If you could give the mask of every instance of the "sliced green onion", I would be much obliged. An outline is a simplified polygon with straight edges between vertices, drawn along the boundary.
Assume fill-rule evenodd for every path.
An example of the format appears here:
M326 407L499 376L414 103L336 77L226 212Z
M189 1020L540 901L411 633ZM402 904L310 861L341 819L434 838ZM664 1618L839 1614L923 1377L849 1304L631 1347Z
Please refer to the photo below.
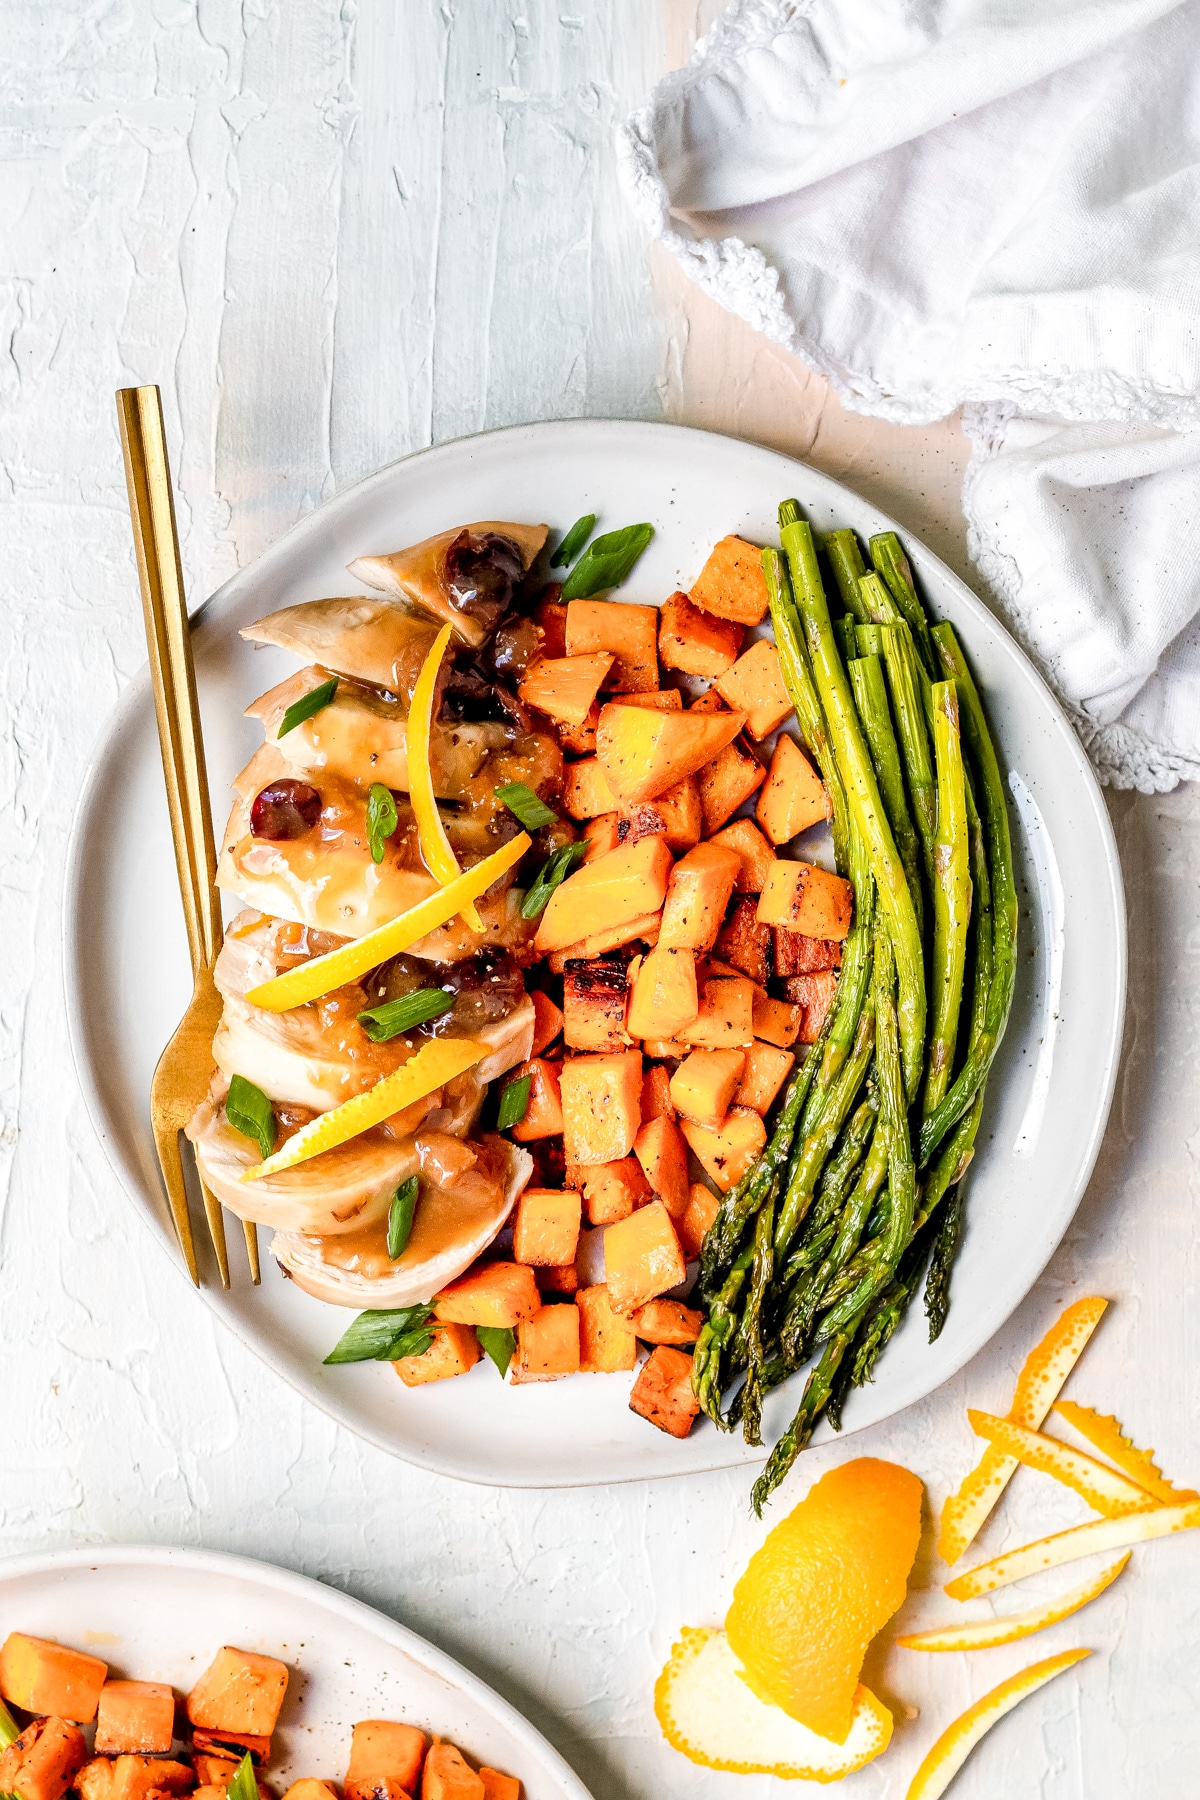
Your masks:
M258 1143L263 1160L273 1153L276 1140L276 1123L271 1102L265 1093L252 1082L238 1074L233 1074L225 1103L225 1110L228 1123L241 1134Z
M393 1361L405 1356L423 1354L432 1342L432 1331L427 1327L433 1311L428 1305L418 1304L407 1308L366 1311L359 1314L324 1361L326 1365L358 1362L368 1360Z
M526 1114L530 1094L532 1078L530 1074L506 1083L501 1093L497 1119L497 1129L503 1131L521 1122Z
M653 527L647 522L602 535L593 541L568 575L561 592L561 601L587 597L617 587L625 581L654 534Z
M396 1261L407 1247L411 1233L418 1195L418 1179L415 1175L408 1178L398 1187L389 1204L387 1232L387 1252L390 1260Z
M480 1345L499 1371L503 1378L506 1374L516 1349L516 1332L510 1328L476 1326L475 1332Z
M389 788L379 783L374 783L370 786L367 810L367 826L370 851L373 860L377 865L383 861L385 841L392 836L398 826L398 815L393 794Z
M524 783L516 782L499 786L495 790L496 796L527 830L532 832L557 822L557 814Z
M277 733L277 741L331 703L335 696L339 683L337 677L333 677L307 693L287 708Z
M7 1749L12 1743L16 1742L20 1734L20 1730L4 1702L0 1698L0 1751Z
M551 567L568 566L583 548L595 525L596 514L583 515L573 524L556 548L551 558Z
M359 1013L357 1019L367 1036L375 1043L385 1042L405 1031L427 1022L452 1009L456 996L442 988L424 988Z
M561 847L552 854L539 872L533 884L524 897L520 909L521 916L527 920L535 919L543 912L553 893L571 871L575 862L586 853L587 839L580 839Z
M227 1800L259 1800L259 1791L253 1763L250 1753L246 1751L226 1789Z

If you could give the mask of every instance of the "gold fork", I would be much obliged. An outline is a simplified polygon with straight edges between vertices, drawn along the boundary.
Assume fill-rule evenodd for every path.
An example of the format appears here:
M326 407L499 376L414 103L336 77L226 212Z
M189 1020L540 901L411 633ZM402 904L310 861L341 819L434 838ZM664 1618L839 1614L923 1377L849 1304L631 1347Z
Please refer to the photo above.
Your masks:
M159 388L145 386L119 390L116 395L159 736L178 875L194 979L193 998L157 1065L151 1086L151 1120L157 1155L181 1248L194 1284L200 1285L178 1134L207 1093L213 1067L212 1044L222 1004L211 974L221 941L221 912L215 883L216 857L187 613ZM223 1288L231 1286L223 1213L202 1180L200 1189ZM245 1242L254 1284L260 1280L256 1226L244 1221Z

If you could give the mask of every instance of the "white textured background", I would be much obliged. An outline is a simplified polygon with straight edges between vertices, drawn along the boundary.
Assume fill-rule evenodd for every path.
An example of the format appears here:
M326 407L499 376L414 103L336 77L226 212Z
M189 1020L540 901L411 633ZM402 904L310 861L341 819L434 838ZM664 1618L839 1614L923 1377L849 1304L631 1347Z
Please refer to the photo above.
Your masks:
M688 291L675 269L647 255L615 186L610 133L713 10L676 0L5 0L0 9L0 718L0 1552L114 1540L198 1543L288 1563L379 1604L464 1660L530 1714L602 1799L765 1794L770 1783L695 1771L662 1745L650 1709L651 1684L679 1623L719 1620L733 1579L763 1531L749 1519L743 1473L586 1493L509 1493L454 1487L367 1450L281 1387L226 1335L151 1243L106 1167L76 1093L62 1023L59 904L69 818L90 745L143 650L112 399L117 384L159 380L165 391L189 584L198 598L339 486L423 444L525 419L586 414L667 417L739 433L806 456L884 504L967 575L956 494L966 451L953 421L915 433L848 418L802 368ZM1016 1365L1064 1298L1098 1290L1116 1301L1071 1390L1121 1417L1178 1480L1200 1478L1197 1388L1200 795L1113 798L1131 911L1131 990L1125 1061L1101 1165L1064 1247L1013 1323L958 1381L890 1425L805 1459L792 1499L830 1462L865 1451L902 1460L924 1477L935 1507L973 1454L963 1404L1003 1408ZM936 1728L1014 1667L1076 1642L1099 1652L1001 1728L955 1787L964 1800L1181 1800L1196 1793L1200 1545L1179 1540L1148 1547L1096 1608L1033 1642L973 1658L874 1653L867 1675L904 1717L891 1753L850 1787L863 1800L898 1799ZM982 1543L991 1551L1083 1516L1043 1478L1022 1473ZM947 1615L926 1550L906 1617Z

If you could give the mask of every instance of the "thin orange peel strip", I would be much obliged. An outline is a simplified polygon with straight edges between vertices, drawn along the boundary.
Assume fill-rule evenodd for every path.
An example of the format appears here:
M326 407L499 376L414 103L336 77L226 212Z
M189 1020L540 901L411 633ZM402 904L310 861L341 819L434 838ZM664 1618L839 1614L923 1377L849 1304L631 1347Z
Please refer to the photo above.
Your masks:
M961 1769L972 1751L992 1727L1023 1700L1053 1679L1091 1654L1088 1649L1076 1649L1061 1653L1020 1671L987 1693L948 1727L937 1740L923 1761L908 1790L907 1800L939 1800Z
M1109 1303L1103 1297L1085 1297L1067 1307L1026 1360L1015 1386L1008 1419L1035 1432L1040 1428ZM948 1497L942 1508L938 1552L946 1564L957 1561L981 1529L1020 1463L990 1445L956 1492Z
M761 1773L825 1783L840 1780L885 1751L894 1729L891 1712L864 1685L857 1686L850 1730L841 1745L816 1734L780 1708L760 1699L746 1682L724 1631L685 1627L655 1685L654 1708L661 1729L671 1746L698 1765L738 1773Z
M461 872L436 803L430 755L430 743L437 678L443 657L453 632L453 626L447 623L438 633L427 655L414 685L406 729L409 793L422 854L428 870L444 887L458 877ZM482 933L485 927L472 900L467 900L461 908L463 919L473 932Z
M957 1625L949 1625L897 1637L896 1644L907 1649L925 1652L945 1652L975 1650L1002 1646L1022 1639L1063 1620L1080 1610L1107 1589L1123 1571L1133 1552L1127 1551L1114 1562L1105 1566L1097 1575L1060 1596L1026 1611Z
M385 925L322 956L311 959L247 992L248 1003L277 1013L312 1001L347 983L403 951L459 913L465 901L478 898L521 859L532 843L529 835L523 831L504 846Z
M288 1139L281 1149L242 1173L239 1180L252 1181L284 1171L347 1141L416 1102L484 1059L490 1048L479 1039L434 1039L423 1045L409 1061L367 1090L312 1120Z
M1058 1401L1053 1409L1097 1450L1115 1464L1134 1482L1166 1506L1200 1499L1200 1494L1194 1490L1178 1489L1164 1477L1154 1460L1155 1452L1140 1449L1123 1433L1116 1417L1097 1413L1094 1409L1069 1401Z
M1056 1439L977 1410L969 1408L968 1419L976 1434L989 1440L999 1451L1031 1468L1049 1475L1081 1496L1092 1509L1110 1519L1149 1510L1160 1504L1150 1493L1122 1473Z
M945 1585L944 1591L954 1599L971 1600L1034 1574L1094 1554L1107 1552L1200 1526L1200 1503L1169 1507L1158 1506L1149 1511L1118 1518L1093 1521L1038 1540L976 1566Z

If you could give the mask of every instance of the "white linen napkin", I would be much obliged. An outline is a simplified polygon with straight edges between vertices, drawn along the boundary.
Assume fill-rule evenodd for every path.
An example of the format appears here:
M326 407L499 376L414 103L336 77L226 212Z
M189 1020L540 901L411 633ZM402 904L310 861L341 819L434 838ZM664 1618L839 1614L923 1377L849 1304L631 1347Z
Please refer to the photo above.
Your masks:
M625 182L642 219L708 293L827 376L850 408L901 422L932 421L960 407L975 450L963 493L971 553L994 596L1071 711L1103 780L1154 792L1200 776L1200 0L736 0L684 69L666 77L620 135Z

